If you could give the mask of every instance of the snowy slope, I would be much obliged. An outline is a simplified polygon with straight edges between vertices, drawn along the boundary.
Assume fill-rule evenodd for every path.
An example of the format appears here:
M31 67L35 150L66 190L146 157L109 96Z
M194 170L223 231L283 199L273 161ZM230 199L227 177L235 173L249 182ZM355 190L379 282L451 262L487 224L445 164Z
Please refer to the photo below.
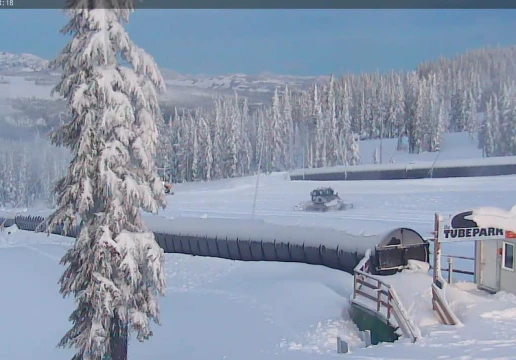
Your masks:
M509 209L512 205L516 194L514 186L515 176L444 179L401 180L384 182L378 181L337 182L297 181L289 181L287 173L277 173L269 175L260 175L256 211L256 218L275 223L327 227L346 230L354 234L365 233L377 233L401 226L411 227L427 235L432 230L434 212L453 212L468 208L491 205ZM250 219L256 182L256 176L227 180L179 184L174 185L175 195L169 196L167 208L159 214L166 217L189 216L199 217L203 216L216 217L243 218ZM341 198L353 202L356 208L346 211L322 213L295 212L294 207L299 202L309 200L309 191L320 186L332 186Z
M448 133L443 135L442 143L440 147L440 152L425 152L418 154L411 154L406 150L397 151L397 139L384 139L382 142L382 161L384 164L392 162L397 163L402 163L427 161L439 163L441 161L463 159L471 159L482 158L482 150L478 148L478 139L471 138L467 132L461 132L457 133ZM380 140L364 140L360 142L360 155L362 164L373 164L373 154L376 148L380 148Z
M316 266L278 263L243 263L175 254L166 256L166 269L169 289L166 298L162 299L163 326L156 329L156 336L149 343L131 343L131 358L136 359L162 359L175 357L185 359L323 359L335 357L335 337L340 334L351 343L352 353L346 357L353 360L454 359L512 359L516 341L516 297L507 294L485 295L464 282L447 288L445 296L465 327L455 328L438 325L428 310L430 276L424 273L411 274L407 272L392 276L389 281L394 284L406 308L413 314L424 314L417 320L424 337L415 345L405 341L364 349L356 331L347 314L348 299L352 290L351 275ZM284 173L261 177L256 217L268 222L330 227L349 230L355 232L385 230L398 226L408 226L427 234L432 228L434 211L452 212L488 205L510 209L515 197L514 176L490 178L446 179L379 182L331 183L342 196L354 201L356 209L340 213L310 214L295 212L292 205L307 198L309 190L322 183L312 182L289 182ZM67 327L66 319L72 307L71 300L60 300L56 283L61 270L57 263L70 239L23 232L0 235L0 277L5 289L13 289L0 298L0 306L10 312L0 324L0 358L29 360L37 350L40 360L69 359L70 352L53 348ZM175 186L176 195L170 196L168 207L159 216L176 217L182 216L248 218L251 214L255 177ZM469 243L447 244L442 252L472 255L473 245ZM32 334L38 334L38 340L20 348L15 345L27 340L26 328ZM44 215L44 211L27 208L27 213ZM456 262L455 267L465 268L468 264Z
M515 176L437 179L343 182L289 181L286 172L260 176L255 217L271 223L323 227L344 230L352 234L377 234L401 226L411 227L425 236L430 236L435 212L451 213L486 206L492 206L510 209L516 197ZM168 196L168 204L165 210L160 211L159 216L170 218L185 217L197 217L251 219L256 180L256 175L240 178L192 183L174 184L175 195ZM300 202L309 200L309 191L320 186L331 186L338 192L340 197L354 203L354 209L339 212L315 213L295 211L294 207ZM45 216L51 211L42 207L33 209L0 209L1 214L7 212L13 215L19 212L34 215Z
M401 180L384 182L378 181L335 182L289 181L286 174L260 175L255 218L272 223L316 227L332 228L352 234L377 234L398 227L409 227L417 231L425 237L431 237L435 212L450 213L486 206L509 208L513 205L516 194L514 186L516 176L488 177L445 179ZM159 214L168 218L189 217L226 218L247 219L251 218L256 177L241 178L208 182L179 184L175 185L175 195L169 196L167 208ZM301 212L293 210L296 204L309 199L309 192L316 187L329 185L333 187L341 197L354 203L354 209L339 212L317 213ZM443 253L467 256L473 256L474 248L472 243L443 244ZM470 260L454 259L455 268L472 271L474 265ZM454 275L456 279L472 279L467 275Z
M354 166L347 167L351 171L372 171L406 169L408 165L413 169L429 169L433 167L447 167L481 165L503 164L507 163L512 164L516 161L516 157L483 157L482 149L478 149L478 140L473 138L466 132L445 133L443 135L441 147L439 152L424 152L416 154L409 153L407 148L397 149L397 139L383 139L381 149L382 158L380 163L374 163L374 154L376 149L380 150L380 140L376 139L361 140L359 145L360 163ZM295 176L301 176L310 174L314 174L342 172L346 167L339 164L338 166L314 168L301 168L290 171L290 175Z

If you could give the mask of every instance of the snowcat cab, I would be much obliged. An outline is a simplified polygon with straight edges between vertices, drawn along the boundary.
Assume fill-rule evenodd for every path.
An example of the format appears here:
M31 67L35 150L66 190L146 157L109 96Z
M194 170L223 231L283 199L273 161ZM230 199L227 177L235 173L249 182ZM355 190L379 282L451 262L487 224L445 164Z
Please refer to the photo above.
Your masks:
M323 187L310 191L311 201L309 202L302 203L296 206L295 210L306 211L317 211L340 210L344 210L348 208L352 208L353 206L351 203L343 202L333 188L329 187Z
M318 204L324 204L331 201L335 199L339 199L338 192L336 195L335 193L333 189L334 188L329 187L327 188L322 188L316 189L314 190L310 193L312 202Z

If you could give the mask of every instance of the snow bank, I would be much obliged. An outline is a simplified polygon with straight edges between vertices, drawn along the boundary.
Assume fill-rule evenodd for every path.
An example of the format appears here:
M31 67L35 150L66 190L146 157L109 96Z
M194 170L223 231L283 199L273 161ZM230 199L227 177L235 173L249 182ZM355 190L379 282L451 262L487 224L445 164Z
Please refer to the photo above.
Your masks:
M414 271L422 272L427 274L430 268L430 264L429 263L411 259L407 260L408 269Z
M484 228L489 227L493 227L502 229L514 232L516 232L516 205L509 211L503 209L492 207L483 207L473 210L473 214L468 217L471 220L475 221L479 227Z
M191 218L183 217L170 219L157 216L149 216L144 219L147 225L153 232L214 238L225 238L233 240L240 239L244 240L251 239L256 241L281 242L318 247L322 245L335 248L339 247L348 251L364 252L368 249L372 249L382 241L385 233L365 236L355 235L342 231L324 228L305 227L267 223L261 220L217 218Z
M370 235L354 235L344 231L318 227L306 227L268 223L261 219L247 219L196 217L167 218L159 216L145 216L144 220L148 228L155 233L160 233L200 237L221 238L231 240L249 240L273 243L278 242L316 247L323 246L353 252L365 253L369 249L374 249L391 231L383 233ZM32 214L12 213L3 215L7 218L12 218L16 215L23 216L36 216Z
M445 133L442 138L439 152L424 152L416 154L408 152L408 138L403 138L402 141L404 148L397 151L398 139L382 139L382 158L384 163L408 163L412 161L437 161L462 159L479 158L483 158L482 149L478 149L478 139L472 139L468 132L458 132L454 133ZM373 160L372 153L380 147L380 139L369 139L360 141L359 146L362 164L371 164Z

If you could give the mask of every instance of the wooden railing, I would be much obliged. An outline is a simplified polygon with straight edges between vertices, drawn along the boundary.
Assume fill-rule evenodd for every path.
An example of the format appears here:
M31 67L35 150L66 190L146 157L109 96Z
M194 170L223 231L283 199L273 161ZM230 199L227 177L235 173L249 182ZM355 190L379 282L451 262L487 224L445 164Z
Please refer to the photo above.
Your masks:
M432 305L433 309L437 314L441 324L446 325L458 325L460 322L450 308L443 294L441 289L434 283L432 285Z
M441 324L448 325L457 325L461 323L454 313L448 303L442 289L446 286L446 281L442 276L442 271L448 271L448 283L452 283L452 276L453 272L466 274L475 276L473 272L468 272L463 270L453 269L453 258L459 258L467 260L474 260L474 258L456 255L452 255L442 254L440 244L437 240L437 236L439 227L439 215L435 214L434 229L433 235L436 236L430 240L434 242L434 248L433 252L434 260L433 273L434 271L432 287L432 308L436 313ZM445 255L448 259L448 269L442 269L441 262L441 257Z
M400 328L404 336L410 339L413 343L421 336L420 331L410 318L403 306L397 294L392 286L386 283L369 273L371 251L368 249L364 257L354 269L354 284L353 301L360 297L373 301L375 304L373 310L385 317L388 323L392 324L392 317L396 321L396 325Z

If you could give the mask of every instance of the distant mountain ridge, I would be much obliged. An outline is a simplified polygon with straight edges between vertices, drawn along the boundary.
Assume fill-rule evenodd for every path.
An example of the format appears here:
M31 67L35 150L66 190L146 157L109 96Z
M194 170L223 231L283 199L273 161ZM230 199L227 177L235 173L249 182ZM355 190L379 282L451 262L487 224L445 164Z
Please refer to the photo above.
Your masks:
M292 88L304 89L316 82L323 80L327 77L278 75L267 73L256 75L238 74L216 75L193 75L181 74L172 70L161 68L167 87L167 93L162 97L165 102L171 102L180 105L190 105L197 104L201 105L205 101L211 101L212 96L221 95L230 95L237 91L240 95L248 97L254 102L269 101L275 88L282 88L286 85ZM5 52L0 52L0 99L11 96L15 97L27 96L44 97L44 91L32 91L26 87L37 86L46 86L50 89L58 81L59 72L51 72L48 68L49 61L28 53L18 54L13 54ZM20 77L24 79L24 91L17 91L13 87L22 85ZM1 90L2 85L11 87L10 91L7 89Z
M15 72L32 72L45 71L48 67L49 61L28 53L17 54L13 54L5 52L0 52L0 73Z

